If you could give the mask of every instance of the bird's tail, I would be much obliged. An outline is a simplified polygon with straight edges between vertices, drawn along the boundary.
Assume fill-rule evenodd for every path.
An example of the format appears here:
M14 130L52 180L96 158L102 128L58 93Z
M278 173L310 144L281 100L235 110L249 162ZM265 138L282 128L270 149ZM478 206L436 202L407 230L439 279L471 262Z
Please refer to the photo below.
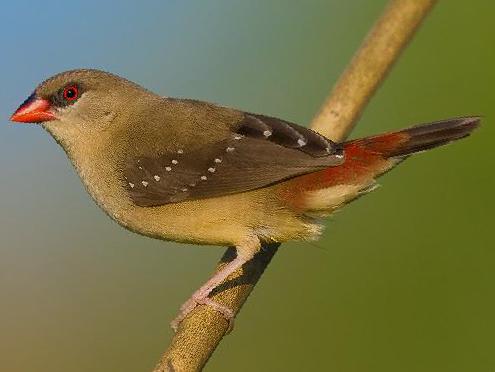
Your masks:
M291 184L292 191L292 195L297 194L299 198L292 198L295 207L309 213L328 214L346 203L375 188L376 184L375 179L389 170L410 155L437 147L468 136L473 130L479 126L480 117L464 117L445 120L416 126L403 130L364 138L343 143L345 159L343 164L317 172L298 177Z
M379 152L384 158L397 157L402 157L427 150L452 142L470 135L473 130L479 126L480 117L464 117L445 120L411 127L401 131L365 138L360 140L350 141L345 143L345 147L356 145L361 146L369 151Z

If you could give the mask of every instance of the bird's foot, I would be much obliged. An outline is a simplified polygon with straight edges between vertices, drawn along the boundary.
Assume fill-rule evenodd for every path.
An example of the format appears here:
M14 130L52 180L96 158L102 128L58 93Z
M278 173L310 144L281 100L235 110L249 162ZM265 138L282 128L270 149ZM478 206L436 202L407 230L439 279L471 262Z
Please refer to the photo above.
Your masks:
M226 306L218 303L208 297L215 288L216 288L237 270L241 268L243 264L250 260L260 248L260 242L256 237L236 247L237 257L224 266L217 272L201 287L192 295L192 297L181 306L179 314L171 323L171 326L176 332L181 322L188 316L188 314L192 311L199 305L205 305L222 314L229 323L228 334L233 328L234 311Z
M196 293L180 307L180 311L176 318L170 323L172 328L176 333L180 324L189 314L193 310L199 305L205 305L209 307L223 315L225 319L229 322L229 328L227 334L231 331L233 327L234 313L231 309L226 306L219 303L209 298L207 293L206 295L198 293Z

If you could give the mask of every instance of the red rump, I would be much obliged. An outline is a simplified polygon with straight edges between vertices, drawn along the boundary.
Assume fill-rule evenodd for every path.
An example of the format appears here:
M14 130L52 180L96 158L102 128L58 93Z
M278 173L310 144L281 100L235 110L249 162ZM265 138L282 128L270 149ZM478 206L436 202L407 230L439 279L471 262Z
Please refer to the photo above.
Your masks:
M392 153L397 148L409 139L409 135L404 132L397 132L346 142L344 145L345 162L339 166L330 167L320 171L297 177L287 182L281 192L282 197L290 202L293 206L301 205L302 199L307 192L328 188L338 185L358 184L365 183L376 176L390 169L396 162L388 158L388 154Z
M362 182L363 179L368 179L374 176L377 172L384 171L389 167L390 160L387 159L387 154L391 152L408 138L407 134L399 132L348 142L344 146L345 162L341 165L299 177L295 179L294 185L301 189L301 191L309 191L316 190L342 184L354 184Z

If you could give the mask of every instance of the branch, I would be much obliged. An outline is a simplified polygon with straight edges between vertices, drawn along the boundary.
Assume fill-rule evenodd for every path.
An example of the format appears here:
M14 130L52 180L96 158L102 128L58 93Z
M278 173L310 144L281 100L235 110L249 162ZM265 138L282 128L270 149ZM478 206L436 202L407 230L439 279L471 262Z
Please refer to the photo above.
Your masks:
M364 108L379 85L386 78L387 73L436 1L432 0L391 0L381 17L374 26L347 68L335 86L332 92L313 121L312 128L336 141L342 141L350 133ZM153 372L176 371L197 371L202 369L222 339L229 331L227 322L222 315L206 306L198 306L181 324L170 345ZM233 309L235 313L239 311L276 252L279 245L263 246L259 253L239 271L235 273L215 291L212 297L216 301ZM225 253L216 270L218 270L235 257L235 249L229 248Z
M437 0L392 0L381 17L374 26L342 75L311 125L313 129L338 142L344 140L352 130L369 100L380 84L385 78L388 72L435 3Z

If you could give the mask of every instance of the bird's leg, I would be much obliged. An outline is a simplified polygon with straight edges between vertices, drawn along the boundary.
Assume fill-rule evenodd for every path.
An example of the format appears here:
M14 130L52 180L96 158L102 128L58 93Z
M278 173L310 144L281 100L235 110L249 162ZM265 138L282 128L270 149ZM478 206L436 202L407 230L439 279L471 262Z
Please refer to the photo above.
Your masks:
M231 323L234 316L233 311L229 308L212 300L208 297L212 291L228 278L233 273L243 266L247 262L251 259L260 248L260 242L258 238L251 238L243 243L236 246L236 251L237 255L235 259L230 262L217 272L202 286L198 290L194 292L190 299L181 306L179 315L171 322L171 327L176 331L182 320L199 304L204 304L219 312Z

